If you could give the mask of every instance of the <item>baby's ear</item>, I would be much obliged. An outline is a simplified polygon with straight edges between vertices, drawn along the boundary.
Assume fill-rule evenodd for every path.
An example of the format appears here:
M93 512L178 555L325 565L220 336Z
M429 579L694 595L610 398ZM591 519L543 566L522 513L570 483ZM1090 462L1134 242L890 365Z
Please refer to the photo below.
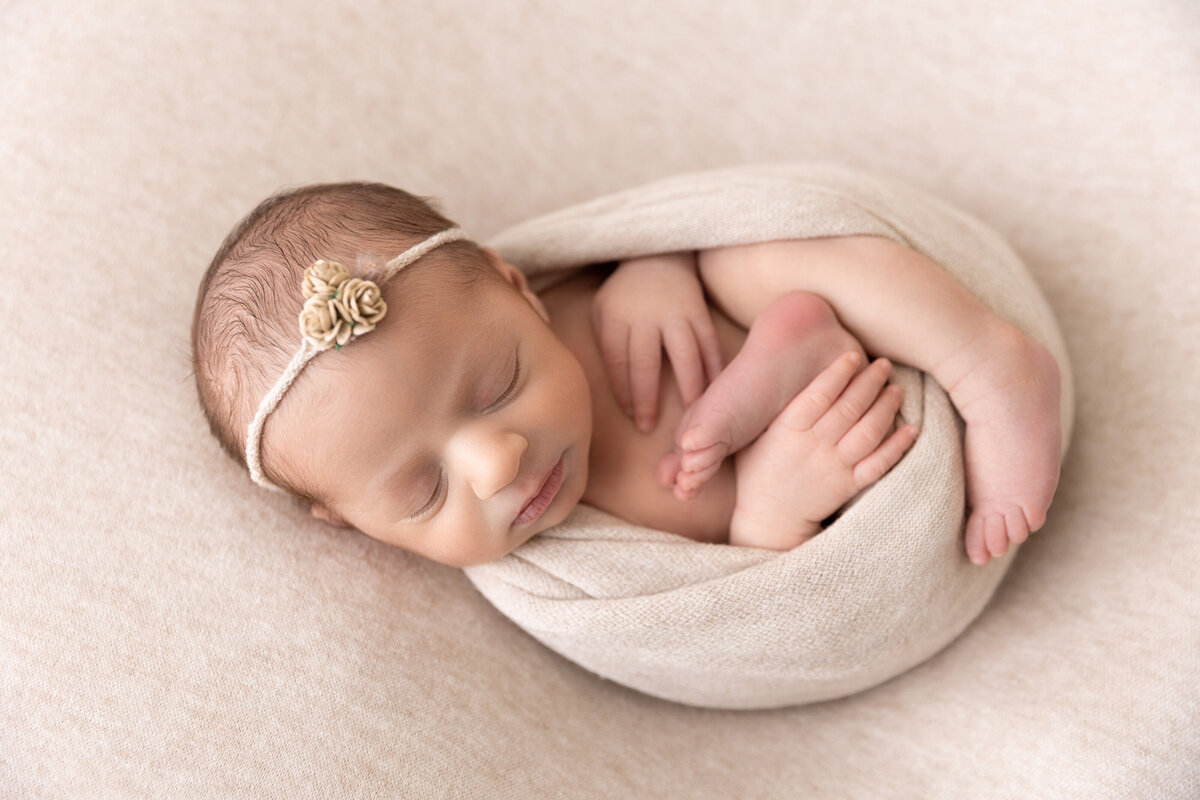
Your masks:
M343 520L340 516L320 505L312 504L311 509L312 516L338 528L349 528L351 526Z
M549 322L549 315L544 305L536 293L532 291L525 275L520 269L504 261L497 252L487 247L482 247L481 249L485 256L492 265L509 283L513 285L547 323Z
M495 269L519 290L525 290L529 288L527 280L523 272L516 267L504 261L502 257L494 250L488 247L481 247L480 250Z

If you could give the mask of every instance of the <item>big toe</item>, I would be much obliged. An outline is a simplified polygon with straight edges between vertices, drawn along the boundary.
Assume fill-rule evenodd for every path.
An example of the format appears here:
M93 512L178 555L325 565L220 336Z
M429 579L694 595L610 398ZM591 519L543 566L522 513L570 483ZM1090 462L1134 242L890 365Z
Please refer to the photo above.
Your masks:
M1027 540L1030 532L1024 513L1018 505L999 507L982 507L974 509L967 523L964 543L968 556L973 563L981 565L987 563L992 558L1006 555L1012 544L1021 544Z
M972 514L967 523L964 543L967 555L970 561L977 565L985 565L990 560L990 556L984 534L984 521L982 515Z
M686 472L697 473L705 472L721 462L728 453L728 445L724 442L718 442L700 449L685 451L681 457L680 468Z
M993 557L1003 556L1007 553L1009 541L1005 517L998 513L990 513L985 516L983 524L984 539L989 555Z
M712 414L692 421L692 425L684 431L679 438L679 444L687 452L701 451L723 443L728 448L732 438L730 427L725 421L720 414Z

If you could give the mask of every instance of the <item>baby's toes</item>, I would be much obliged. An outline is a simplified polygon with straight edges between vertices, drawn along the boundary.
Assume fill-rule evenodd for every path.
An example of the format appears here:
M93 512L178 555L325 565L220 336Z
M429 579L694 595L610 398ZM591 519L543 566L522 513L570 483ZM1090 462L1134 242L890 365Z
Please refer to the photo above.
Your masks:
M983 526L984 530L984 539L990 556L997 557L1005 555L1008 549L1009 541L1005 517L999 513L989 513L985 518Z
M675 498L680 501L687 501L695 497L699 492L699 486L691 484L685 481L677 480L673 488L673 493Z
M992 556L1000 556L1006 554L1011 544L1020 544L1026 541L1029 535L1029 527L1023 511L1016 505L1005 505L1004 507L996 509L987 515L985 526L985 537L988 549Z
M710 403L700 406L703 399L693 406L695 420L684 429L678 440L681 449L686 453L702 451L716 445L723 445L727 451L731 444L733 436L732 429L721 409Z
M967 555L971 562L977 565L986 565L990 558L984 535L984 516L975 511L970 517L967 523L964 542Z
M661 457L656 468L656 475L659 485L664 488L668 488L674 485L679 474L681 458L679 454L672 451Z
M1009 541L1015 544L1020 544L1025 542L1028 538L1030 531L1025 515L1019 507L1015 507L1005 512L1005 516L1007 525L1007 536Z
M675 494L678 499L689 499L697 494L705 483L715 475L722 463L718 461L698 471L681 471L675 478Z
M724 442L718 442L699 449L688 449L683 453L680 463L680 469L688 473L700 473L720 465L721 462L728 453L728 445Z
M987 563L991 558L1006 555L1011 544L1020 544L1028 539L1029 529L1023 513L1017 505L1000 509L992 508L974 510L966 526L965 545L968 556L973 563L981 565Z

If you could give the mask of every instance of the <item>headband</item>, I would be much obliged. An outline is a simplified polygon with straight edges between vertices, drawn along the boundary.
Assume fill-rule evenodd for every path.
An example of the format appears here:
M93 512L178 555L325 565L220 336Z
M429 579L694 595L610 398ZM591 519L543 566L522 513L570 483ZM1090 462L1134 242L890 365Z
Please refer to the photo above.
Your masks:
M266 420L279 404L288 389L308 363L319 353L331 348L340 349L354 339L375 329L388 310L379 285L438 246L465 238L465 233L457 227L441 231L400 254L386 264L378 282L350 277L348 270L339 263L320 260L305 270L302 291L306 299L299 317L301 345L277 381L263 398L247 430L245 457L250 476L258 486L277 491L281 490L264 476L261 463L261 439Z

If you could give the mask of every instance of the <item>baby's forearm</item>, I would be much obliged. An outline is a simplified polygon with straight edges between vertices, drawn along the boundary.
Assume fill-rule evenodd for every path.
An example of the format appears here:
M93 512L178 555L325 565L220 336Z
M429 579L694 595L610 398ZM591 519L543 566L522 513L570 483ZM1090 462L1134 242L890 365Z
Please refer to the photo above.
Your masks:
M955 386L975 359L967 355L981 346L993 347L1008 336L1007 325L932 260L902 245L878 236L852 236L804 240L789 240L712 249L699 253L699 272L713 302L738 323L747 327L772 301L788 291L804 290L818 294L833 306L842 324L861 341L868 352L925 370L949 390Z

